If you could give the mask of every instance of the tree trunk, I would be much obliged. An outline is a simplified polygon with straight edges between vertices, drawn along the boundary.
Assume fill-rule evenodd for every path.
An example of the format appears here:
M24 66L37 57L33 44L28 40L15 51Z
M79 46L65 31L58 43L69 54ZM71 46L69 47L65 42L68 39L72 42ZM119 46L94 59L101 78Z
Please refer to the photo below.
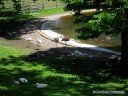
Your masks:
M122 47L121 51L122 49L121 54L121 58L120 71L122 75L127 76L128 76L128 30L127 32L128 28L128 27L126 27L121 34L122 36L121 35L122 41Z
M121 54L121 58L120 71L122 74L122 75L127 76L128 76L128 25L126 25L125 26L125 27L122 32L121 35L122 44L122 48L121 51L122 49ZM126 20L126 24L128 23L128 8L124 8L124 16L123 16Z

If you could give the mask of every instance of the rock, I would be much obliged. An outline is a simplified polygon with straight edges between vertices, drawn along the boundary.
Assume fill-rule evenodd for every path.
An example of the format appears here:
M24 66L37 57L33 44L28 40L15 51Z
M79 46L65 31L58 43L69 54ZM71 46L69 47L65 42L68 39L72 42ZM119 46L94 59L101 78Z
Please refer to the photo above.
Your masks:
M34 53L27 56L29 57L27 59L30 61L34 60L38 58L38 54Z
M29 40L33 40L32 39L30 36L29 38L25 39L29 41Z
M19 57L23 58L26 57L26 56L27 55L23 54Z
M38 39L37 41L38 43L42 43L42 40Z
M81 51L80 53L77 49L76 51L73 51L75 52L70 55L77 57L81 57L85 56Z
M28 83L28 80L25 78L19 78L19 82L22 84Z
M13 83L18 84L24 84L28 83L28 80L25 78L20 78L17 80L13 80Z
M113 38L109 37L106 37L106 40L111 40Z
M121 61L121 56L117 55L111 55L109 59L108 59L106 63L111 64L116 67L119 66L119 65Z
M47 84L41 83L36 83L36 87L39 88L43 88L47 87Z
M17 85L21 83L17 80L18 81L14 80L13 83L17 84Z
M71 38L65 37L63 37L61 41L69 41L70 39Z

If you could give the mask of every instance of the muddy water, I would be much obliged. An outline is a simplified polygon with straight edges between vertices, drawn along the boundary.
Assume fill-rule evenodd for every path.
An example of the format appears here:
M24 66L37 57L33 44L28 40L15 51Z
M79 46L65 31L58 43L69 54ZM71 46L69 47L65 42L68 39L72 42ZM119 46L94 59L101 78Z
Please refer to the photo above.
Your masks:
M74 22L77 17L72 15L67 15L69 16L64 16L51 21L47 22L44 24L43 29L50 29L56 32L63 34L65 36L67 36L71 38L75 38L74 39L79 41L80 42L91 44L107 48L112 49L118 51L120 51L121 42L120 35L118 37L114 37L106 36L102 34L100 37L92 39L84 40L80 40L76 37L77 33L76 34L75 30L84 26L84 23L74 24ZM87 13L88 12L84 13L84 15L89 16L95 13L93 12L89 12Z

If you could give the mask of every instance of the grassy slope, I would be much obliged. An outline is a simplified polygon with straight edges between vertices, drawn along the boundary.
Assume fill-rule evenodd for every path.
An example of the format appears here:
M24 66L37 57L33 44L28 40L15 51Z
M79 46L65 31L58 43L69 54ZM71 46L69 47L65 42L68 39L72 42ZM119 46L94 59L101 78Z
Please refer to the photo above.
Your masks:
M28 50L21 50L14 47L11 47L4 44L4 42L0 41L0 92L1 96L92 96L93 89L94 90L123 90L128 91L127 87L127 80L124 80L120 78L114 76L109 81L108 77L108 73L105 74L99 73L99 75L95 76L91 75L88 74L90 73L82 73L83 71L86 67L85 65L93 64L96 62L90 61L86 58L82 59L75 59L71 57L67 58L61 58L42 60L38 60L29 62L25 60L20 57L21 54L27 54L31 52ZM28 79L29 83L25 85L17 85L13 83L12 84L12 80L16 80L20 77L24 77ZM37 89L35 85L36 82L40 82L47 83L49 86L43 89ZM126 94L122 96L127 96L128 94ZM98 76L102 76L100 78L96 76ZM107 79L105 83L104 80Z
M0 46L0 54L2 54L0 58L1 59L0 68L0 88L0 92L2 96L40 96L44 96L42 95L49 96L66 95L70 96L70 94L82 94L78 91L81 90L78 88L84 85L82 84L86 84L85 82L79 79L79 76L71 74L59 73L58 73L53 69L51 69L43 63L39 62L28 62L23 60L19 57L18 56L22 54L30 52L27 50L20 50L13 47L6 46L1 43ZM29 84L25 85L16 85L12 83L12 80L15 80L20 77L24 77L28 79L29 80ZM48 85L48 87L44 89L37 89L35 85L36 82L40 82L47 83ZM6 90L6 94L5 92Z

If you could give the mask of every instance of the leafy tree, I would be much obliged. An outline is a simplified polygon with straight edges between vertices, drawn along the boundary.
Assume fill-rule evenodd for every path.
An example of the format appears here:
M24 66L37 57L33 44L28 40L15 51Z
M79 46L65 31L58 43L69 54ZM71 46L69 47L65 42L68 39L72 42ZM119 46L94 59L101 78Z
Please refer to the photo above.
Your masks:
M0 0L0 6L3 7L4 5L4 0Z
M66 5L64 9L68 11L73 11L77 14L80 14L80 11L84 9L86 9L97 8L97 9L102 6L103 7L107 6L108 5L103 3L102 5L101 3L106 1L104 0L60 0L65 3L66 3Z
M13 4L13 8L15 9L16 13L20 13L21 11L22 5L21 7L21 2L24 2L24 0L12 0ZM5 7L4 6L4 0L0 0L0 6ZM38 0L33 0L31 1L36 2ZM0 8L1 8L2 7L0 7Z
M121 57L122 57L120 65L120 70L124 75L128 75L128 69L127 71L128 65L128 58L127 60L128 54L128 33L127 31L128 27L127 23L128 25L128 20L127 18L128 14L128 10L127 6L128 2L125 2L124 6L120 7L122 8L117 9L116 10L114 6L114 9L109 10L105 10L97 15L95 15L94 14L93 19L89 20L86 24L84 28L80 29L79 29L76 31L80 34L79 35L78 37L82 39L85 39L97 37L101 34L104 33L107 35L112 35L116 36L117 34L121 33L122 43L122 53Z
M13 5L17 13L20 13L21 11L21 0L11 0L13 1Z
M97 15L93 15L91 18L87 19L82 19L82 22L86 22L84 27L80 29L77 29L76 32L78 32L78 38L83 39L93 38L96 37L100 36L100 34L105 33L107 35L111 35L116 36L121 33L122 48L121 55L121 62L119 66L121 74L122 72L123 74L128 76L128 59L128 31L127 33L128 27L128 0L108 0L101 2L99 2L101 0L92 0L94 1L92 2L96 1L95 2L97 1L98 3L97 4L99 8L101 8L104 10L102 11L97 13ZM88 8L86 7L85 9L89 9L90 7L94 8L98 8L95 6L92 7L88 2L87 4ZM77 8L76 6L76 10L80 10L85 8L78 6L82 8ZM69 9L75 9L73 8L77 5L73 6L68 6L72 8ZM82 0L79 0L82 4L84 3L86 5L84 2L81 2ZM73 0L67 0L73 3L75 3L71 1ZM90 1L88 0L84 0L85 1ZM65 0L64 0L62 1L67 1ZM67 5L69 4L68 2ZM103 6L104 5L106 6Z
M21 13L21 8L22 8L21 4L24 4L22 2L26 1L24 0L11 0L13 4L13 9L14 7L15 11L10 11L5 9L4 11L2 10L1 12L1 9L4 9L4 5L6 5L6 2L10 1L8 0L0 0L0 17L1 17L3 18L1 19L0 20L0 35L6 37L8 37L8 35L12 34L12 31L17 30L19 26L23 25L27 20L28 17L29 19L30 15L26 14L18 14ZM35 2L37 0L31 0ZM7 17L5 18L2 17Z

